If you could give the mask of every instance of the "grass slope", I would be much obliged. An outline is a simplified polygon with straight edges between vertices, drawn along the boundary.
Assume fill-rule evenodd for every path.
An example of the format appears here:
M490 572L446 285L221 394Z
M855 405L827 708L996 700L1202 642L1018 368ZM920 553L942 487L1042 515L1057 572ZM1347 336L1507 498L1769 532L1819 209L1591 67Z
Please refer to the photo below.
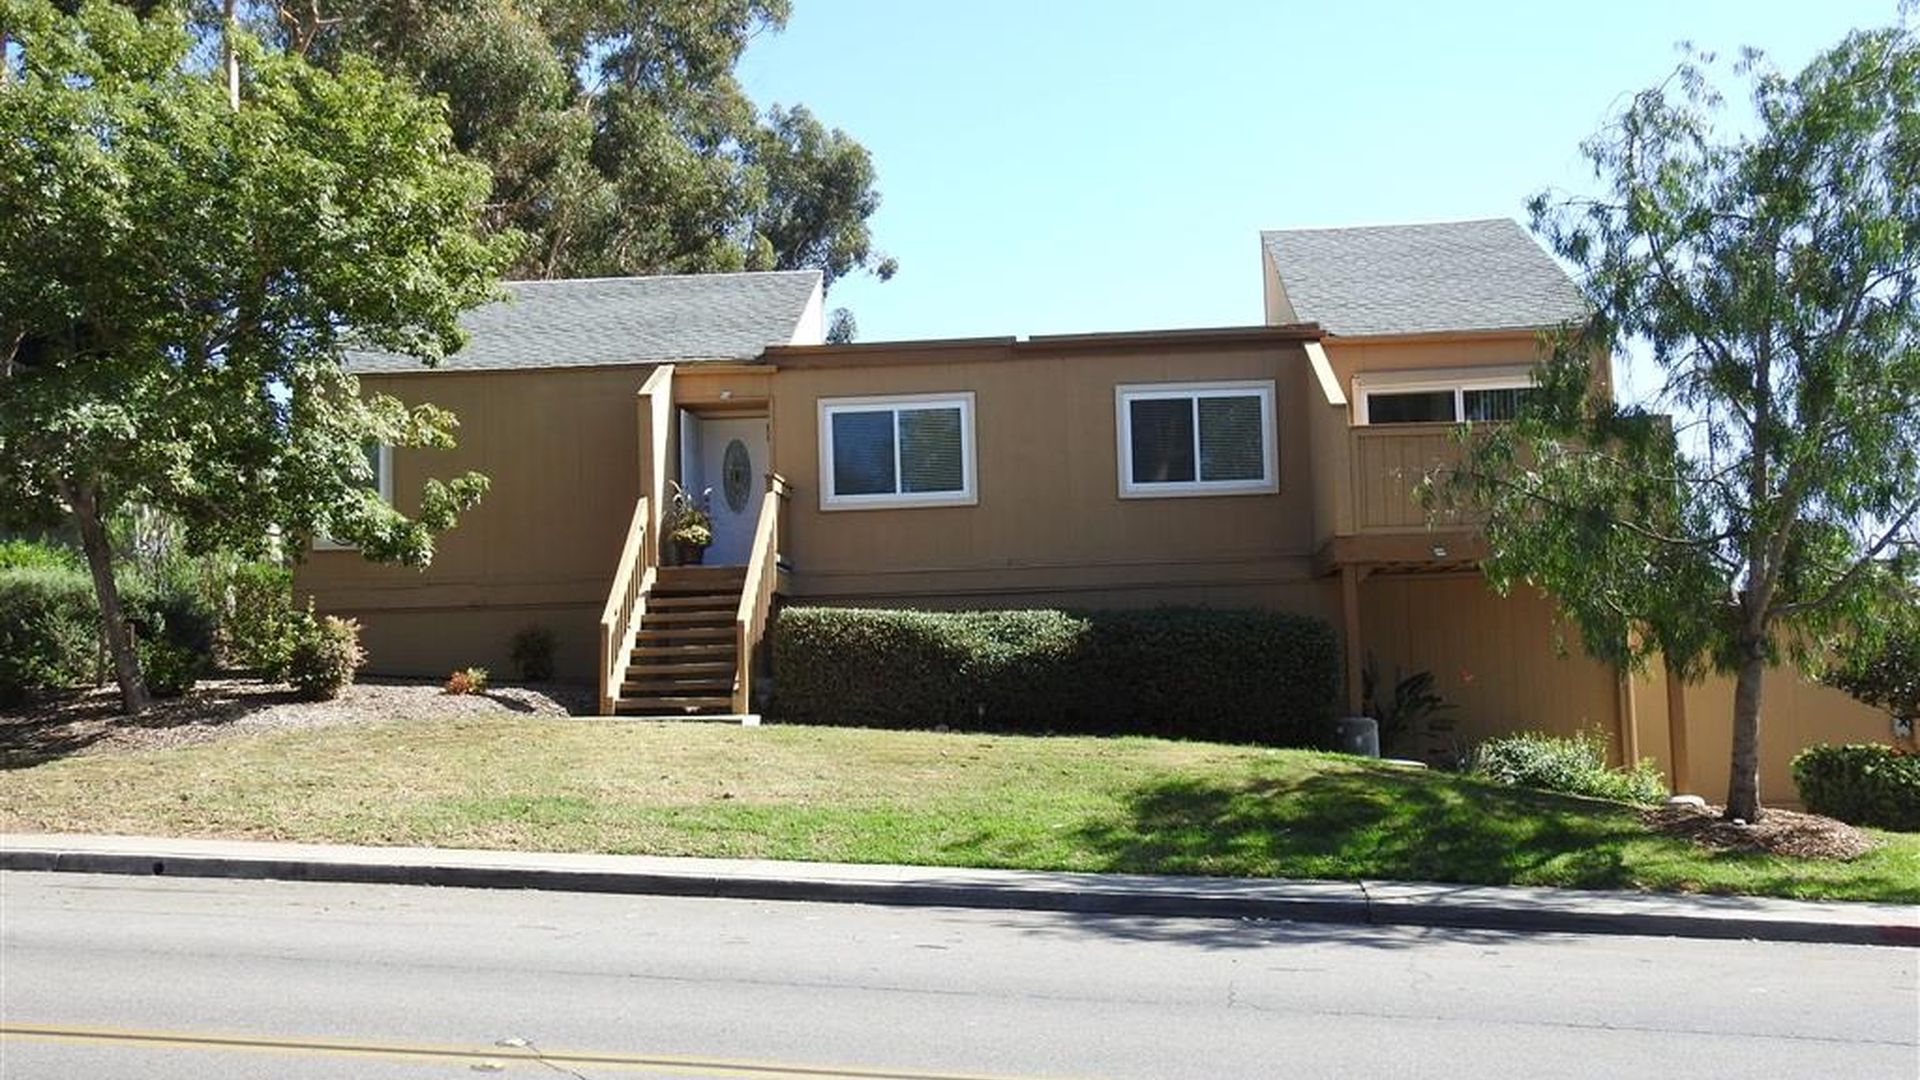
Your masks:
M1429 881L1732 892L1795 897L1920 902L1920 836L1894 834L1868 856L1844 864L1714 852L1648 831L1628 806L1490 786L1470 779L1312 753L1143 739L1045 738L841 729L638 724L587 720L464 718L240 737L172 750L91 755L0 773L0 828L10 831L71 831L1102 871Z

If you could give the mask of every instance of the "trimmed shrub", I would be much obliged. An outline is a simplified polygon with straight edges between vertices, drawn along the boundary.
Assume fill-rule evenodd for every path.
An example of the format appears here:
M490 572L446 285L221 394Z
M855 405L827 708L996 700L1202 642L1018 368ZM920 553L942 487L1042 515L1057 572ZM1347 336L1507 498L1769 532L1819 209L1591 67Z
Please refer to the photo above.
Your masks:
M1668 794L1664 776L1652 760L1644 760L1628 768L1614 769L1607 765L1608 737L1595 729L1570 737L1558 737L1536 732L1524 732L1486 740L1475 750L1468 770L1474 774L1497 783L1615 801L1645 804L1663 801Z
M1790 763L1791 774L1806 809L1853 824L1903 831L1920 831L1920 754L1906 753L1881 744L1855 744L1847 745L1817 745L1801 751Z
M1225 741L1304 745L1330 712L1339 678L1337 644L1331 628L1320 620L1265 611L1182 608L1074 613L1052 610L944 612L790 607L773 627L774 693L767 712L781 722L912 728L938 727L1063 732L1132 733Z
M353 680L354 674L365 662L365 654L359 643L360 628L357 621L330 616L314 620L310 612L290 654L287 678L300 698L313 701L333 700Z
M225 654L230 662L269 681L284 680L295 644L308 628L307 614L293 604L291 570L272 562L252 562L236 567L228 584L231 608L220 629Z
M212 667L218 620L213 610L205 603L195 583L180 575L152 579L135 576L121 582L122 605L135 634L143 680L157 697L176 697L191 689L201 675Z
M206 666L206 657L163 637L139 640L137 653L143 681L153 696L161 698L180 697L193 688Z
M97 607L90 577L78 570L46 567L27 567L0 570L0 705L16 705L32 693L74 685L89 678L98 654Z
M540 626L527 626L513 636L510 646L510 658L518 672L520 679L525 682L543 682L551 680L555 673L554 658L555 646L554 637L550 631Z

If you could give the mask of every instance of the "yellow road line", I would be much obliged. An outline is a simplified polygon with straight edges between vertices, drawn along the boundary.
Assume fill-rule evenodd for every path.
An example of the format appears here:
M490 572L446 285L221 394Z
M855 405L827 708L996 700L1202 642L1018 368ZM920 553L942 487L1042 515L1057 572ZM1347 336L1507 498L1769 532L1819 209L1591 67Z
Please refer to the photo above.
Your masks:
M206 1050L273 1053L287 1055L340 1055L407 1060L427 1060L532 1065L548 1064L580 1068L612 1069L688 1075L699 1074L773 1080L1020 1080L1014 1077L788 1063L651 1054L541 1050L515 1045L482 1047L385 1041L367 1042L321 1037L235 1035L68 1025L8 1024L0 1025L0 1038L19 1038L46 1041Z

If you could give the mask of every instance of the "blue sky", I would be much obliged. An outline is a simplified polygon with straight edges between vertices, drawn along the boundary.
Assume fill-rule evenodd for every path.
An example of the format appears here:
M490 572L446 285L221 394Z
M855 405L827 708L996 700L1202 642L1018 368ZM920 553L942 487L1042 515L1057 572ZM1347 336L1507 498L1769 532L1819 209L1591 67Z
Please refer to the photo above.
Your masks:
M740 66L745 85L759 103L804 104L871 150L885 201L872 223L878 244L902 263L892 282L848 279L828 299L855 309L862 340L1254 324L1261 320L1258 230L1523 215L1526 196L1546 186L1585 191L1591 182L1577 149L1629 92L1661 81L1676 65L1680 39L1732 56L1740 45L1759 46L1789 71L1852 28L1894 22L1893 0L1613 0L1607 4L1346 2L1005 0L796 0L787 30L754 42Z

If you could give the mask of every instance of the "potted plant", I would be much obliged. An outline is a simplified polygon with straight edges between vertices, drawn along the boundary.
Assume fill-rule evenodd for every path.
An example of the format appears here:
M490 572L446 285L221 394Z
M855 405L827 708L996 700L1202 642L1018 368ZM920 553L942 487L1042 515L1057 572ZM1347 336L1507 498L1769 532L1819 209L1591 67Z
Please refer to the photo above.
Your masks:
M708 509L711 489L706 490L696 497L681 487L677 482L669 481L672 491L663 523L663 536L673 547L676 563L683 565L697 565L701 563L704 552L712 540L712 526L710 513Z

